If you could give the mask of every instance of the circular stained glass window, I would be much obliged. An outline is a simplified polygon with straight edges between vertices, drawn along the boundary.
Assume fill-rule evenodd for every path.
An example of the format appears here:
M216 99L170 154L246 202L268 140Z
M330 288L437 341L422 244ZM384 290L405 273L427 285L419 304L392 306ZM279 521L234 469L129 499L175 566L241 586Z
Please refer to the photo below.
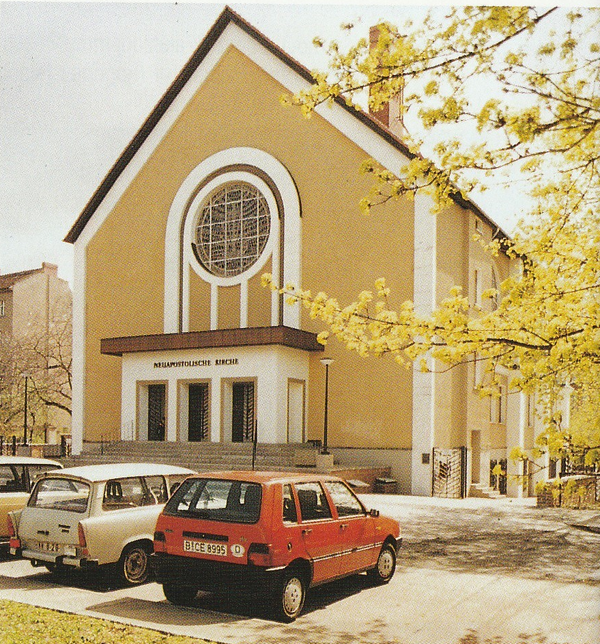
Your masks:
M258 260L266 245L269 237L271 221L267 201L261 192L254 186L244 183L234 183L223 186L214 192L200 208L195 233L195 248L199 260L207 271L216 276L223 277L230 277L239 275L248 269Z

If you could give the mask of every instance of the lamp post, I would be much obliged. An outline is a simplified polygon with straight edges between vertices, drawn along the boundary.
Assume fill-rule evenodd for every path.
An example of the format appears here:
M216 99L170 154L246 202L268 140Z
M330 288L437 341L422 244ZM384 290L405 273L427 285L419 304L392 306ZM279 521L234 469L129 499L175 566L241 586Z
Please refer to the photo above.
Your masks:
M28 380L31 374L27 372L23 374L25 379L24 392L24 414L23 437L23 444L25 447L28 443L27 436L28 427L27 426L28 421L27 417L28 411Z
M320 361L325 367L325 386L324 421L323 444L321 454L329 454L328 449L328 392L329 370L329 366L335 361L331 358L323 357Z

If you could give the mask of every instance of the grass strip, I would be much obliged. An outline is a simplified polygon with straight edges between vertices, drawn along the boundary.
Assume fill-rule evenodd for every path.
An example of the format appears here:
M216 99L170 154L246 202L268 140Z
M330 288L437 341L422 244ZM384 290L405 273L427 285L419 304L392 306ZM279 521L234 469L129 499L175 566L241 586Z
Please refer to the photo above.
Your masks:
M69 614L4 600L0 600L0 644L74 644L200 644L208 641L185 636L171 635L140 627L126 625L98 618Z

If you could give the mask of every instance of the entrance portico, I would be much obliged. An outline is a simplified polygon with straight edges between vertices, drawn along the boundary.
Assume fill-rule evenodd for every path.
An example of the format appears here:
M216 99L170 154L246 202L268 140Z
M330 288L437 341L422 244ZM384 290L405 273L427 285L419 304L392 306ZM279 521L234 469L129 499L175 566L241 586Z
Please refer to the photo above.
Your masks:
M122 396L121 439L133 440L239 442L251 441L256 425L259 441L266 443L303 442L306 438L306 403L308 391L310 353L323 350L313 334L286 326L248 329L236 329L189 333L103 339L101 345L102 354L122 357Z

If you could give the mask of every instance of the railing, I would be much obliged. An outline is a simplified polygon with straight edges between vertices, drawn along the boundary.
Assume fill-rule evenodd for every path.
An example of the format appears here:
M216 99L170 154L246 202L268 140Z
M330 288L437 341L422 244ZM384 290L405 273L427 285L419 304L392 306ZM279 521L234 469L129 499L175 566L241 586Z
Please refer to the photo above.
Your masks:
M15 436L8 438L0 436L0 455L24 455L51 458L69 457L71 453L71 435L62 435L60 443L35 443L26 445L22 445Z

